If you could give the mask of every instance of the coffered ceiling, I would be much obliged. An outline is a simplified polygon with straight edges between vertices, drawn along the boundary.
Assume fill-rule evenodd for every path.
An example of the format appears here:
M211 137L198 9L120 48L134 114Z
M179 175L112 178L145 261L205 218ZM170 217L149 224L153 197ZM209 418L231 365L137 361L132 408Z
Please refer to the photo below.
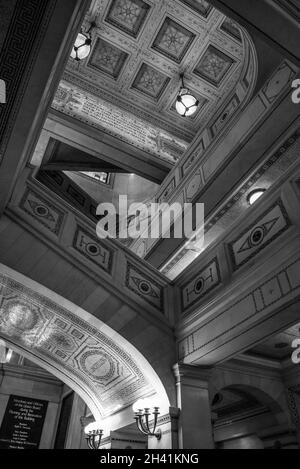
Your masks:
M249 43L243 31L204 0L94 0L83 27L85 31L94 20L98 26L92 31L93 43L91 55L80 63L70 59L53 104L53 108L102 130L143 150L174 162L183 154L197 133L204 127L235 89L242 72L249 62ZM200 101L199 109L193 118L182 118L176 113L175 104L180 85L179 72L184 72L186 85Z

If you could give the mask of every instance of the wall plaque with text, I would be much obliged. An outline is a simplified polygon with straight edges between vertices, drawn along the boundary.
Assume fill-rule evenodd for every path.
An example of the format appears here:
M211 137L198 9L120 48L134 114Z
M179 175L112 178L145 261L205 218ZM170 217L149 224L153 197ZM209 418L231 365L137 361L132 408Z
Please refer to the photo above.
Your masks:
M24 397L11 395L8 402L2 423L0 429L0 449L38 449L40 442L43 427L48 405L47 401L40 400Z

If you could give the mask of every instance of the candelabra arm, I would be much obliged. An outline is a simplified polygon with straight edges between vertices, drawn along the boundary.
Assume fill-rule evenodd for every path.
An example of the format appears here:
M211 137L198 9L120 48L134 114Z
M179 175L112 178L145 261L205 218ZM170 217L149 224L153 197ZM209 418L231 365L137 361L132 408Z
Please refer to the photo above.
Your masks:
M144 415L140 414L135 417L138 429L143 433L143 434L148 435L147 429L144 426L143 420L143 416Z
M96 431L92 431L86 436L87 442L89 449L97 450L100 448L101 444L102 436L103 436L103 432L102 430L98 430Z
M159 440L161 437L161 431L160 429L156 430L157 426L159 413L159 409L158 407L154 407L153 416L153 426L152 431L150 427L151 423L149 419L150 419L150 410L148 407L143 410L141 409L135 413L135 420L139 431L145 435L150 436L154 436Z
M149 422L149 418L150 414L148 409L145 409L145 426L149 435L150 434L152 433L150 429Z
M154 414L153 412L154 416L153 429L153 434L155 434L158 420L158 416L159 414L158 409L155 409Z

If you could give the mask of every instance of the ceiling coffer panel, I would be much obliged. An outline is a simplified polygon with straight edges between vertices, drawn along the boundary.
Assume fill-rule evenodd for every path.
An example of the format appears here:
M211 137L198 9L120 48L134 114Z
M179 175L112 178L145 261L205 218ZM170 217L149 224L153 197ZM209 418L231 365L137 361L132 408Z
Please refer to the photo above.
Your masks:
M151 137L143 149L174 163L182 156L195 136L203 129L236 90L246 69L253 70L253 80L255 68L249 61L254 60L248 35L238 25L215 9L207 2L202 0L94 0L83 25L83 30L87 30L93 21L96 25L92 32L92 51L88 58L78 63L70 58L64 76L64 88L70 94L68 104L75 101L73 108L62 101L60 88L53 105L55 109L104 130L111 131L112 121L116 121L116 128L120 119L125 123L123 131L118 129L118 138L128 140L128 135L132 135L131 144L139 146L142 132L135 133L133 127L151 128ZM176 113L175 103L181 84L179 74L183 72L186 85L199 101L200 105L193 118L182 118ZM169 141L175 152L163 152L155 140L160 139L162 134L164 139ZM81 94L84 101L91 98L94 104L77 105ZM95 105L97 110L106 108L110 112L101 112L95 118Z

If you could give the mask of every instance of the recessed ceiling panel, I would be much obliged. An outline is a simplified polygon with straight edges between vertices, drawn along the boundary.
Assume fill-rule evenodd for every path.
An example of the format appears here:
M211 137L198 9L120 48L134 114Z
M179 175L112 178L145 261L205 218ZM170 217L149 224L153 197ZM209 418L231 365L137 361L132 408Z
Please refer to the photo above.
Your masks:
M203 131L209 122L215 121L228 103L239 81L243 80L242 74L248 73L243 83L250 91L256 74L255 53L244 29L227 20L224 15L203 0L92 0L90 9L83 26L84 30L89 27L91 21L95 21L96 25L92 32L92 52L89 58L78 63L70 59L62 80L69 90L66 95L59 87L53 106L57 110L95 127L108 130L115 133L127 140L131 138L144 148L157 147L156 154L165 154L161 139L162 134L169 142L181 140L185 150L198 133ZM181 85L180 72L184 72L184 84L200 101L199 108L192 118L184 119L173 109ZM151 128L151 138L145 137Z
M161 95L166 87L170 79L166 76L152 67L144 63L143 63L133 83L132 87L145 94L157 100L158 100Z
M219 86L221 82L227 73L234 62L232 58L228 56L215 47L210 45L194 69L194 73L204 79L216 86Z
M133 37L137 37L147 15L150 6L142 0L112 0L108 13L105 20L107 22Z
M195 37L193 33L171 19L170 18L166 18L152 46L152 48L165 56L178 63L180 63L182 60Z
M225 18L221 26L221 30L225 32L240 42L242 42L241 32L238 26L234 21L229 18Z
M89 66L93 67L102 72L105 73L115 79L117 79L126 61L128 54L115 46L109 43L101 38L98 38L89 62Z
M182 3L184 3L200 14L206 18L209 14L212 9L212 7L207 1L203 0L181 0Z

